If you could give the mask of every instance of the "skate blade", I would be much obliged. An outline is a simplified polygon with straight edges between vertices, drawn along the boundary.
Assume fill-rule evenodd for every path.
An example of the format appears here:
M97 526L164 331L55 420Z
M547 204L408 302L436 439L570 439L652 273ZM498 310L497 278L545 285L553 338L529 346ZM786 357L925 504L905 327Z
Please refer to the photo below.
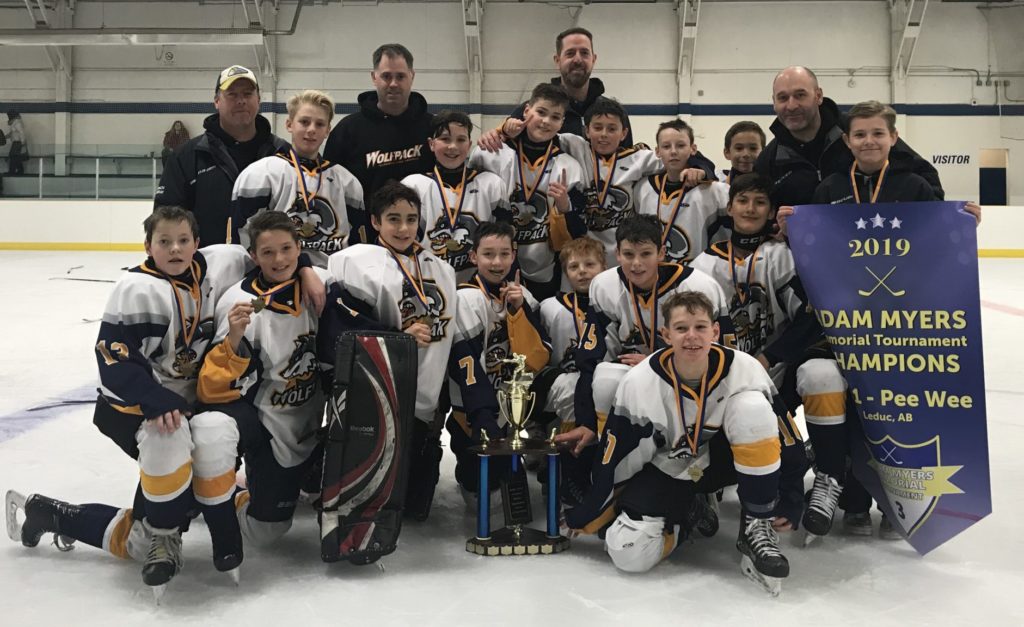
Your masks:
M762 574L755 569L751 559L744 554L741 561L741 570L746 577L759 585L765 591L773 597L778 597L781 592L782 586L782 579L775 577L770 577Z
M13 490L6 492L5 499L6 527L8 535L12 541L21 543L21 537L22 525L18 521L17 513L19 509L24 512L26 497Z
M155 605L160 606L164 595L166 591L167 584L159 584L161 585L152 586L150 587L154 597Z
M240 585L240 567L235 568L224 572L230 579L236 587Z
M808 547L812 544L816 542L823 537L809 532L805 531L803 542L803 547Z

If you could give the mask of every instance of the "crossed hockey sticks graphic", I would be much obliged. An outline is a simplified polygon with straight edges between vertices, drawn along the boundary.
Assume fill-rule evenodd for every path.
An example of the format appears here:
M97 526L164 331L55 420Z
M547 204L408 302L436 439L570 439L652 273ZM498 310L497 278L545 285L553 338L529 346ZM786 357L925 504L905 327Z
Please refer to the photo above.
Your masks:
M884 287L892 296L897 297L903 296L907 291L904 289L893 291L885 282L895 271L898 268L894 265L885 276L880 279L869 267L865 266L865 268L869 274L876 279L877 283L870 291L858 290L858 294L865 297L870 296L880 287Z
M894 454L898 448L894 446L891 450L886 450L884 446L880 448L887 453L880 461L883 465L886 461L890 460L896 464L902 466L903 462L895 458Z

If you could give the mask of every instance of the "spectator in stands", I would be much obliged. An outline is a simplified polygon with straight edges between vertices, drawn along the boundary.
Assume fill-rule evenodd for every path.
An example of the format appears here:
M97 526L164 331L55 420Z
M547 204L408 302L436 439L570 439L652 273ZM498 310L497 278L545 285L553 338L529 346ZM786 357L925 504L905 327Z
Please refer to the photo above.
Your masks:
M173 123L171 128L165 134L163 140L163 147L161 155L162 165L166 166L167 160L175 151L189 140L190 136L182 121L178 120Z
M168 158L154 201L154 206L173 205L185 207L194 213L199 225L201 246L226 242L233 186L240 172L255 161L272 155L288 143L272 134L269 121L259 114L260 94L256 75L247 68L236 65L224 69L216 79L214 105L217 112L204 120L205 132L185 143Z
M19 113L11 111L7 113L9 129L5 135L6 141L10 143L9 162L8 175L25 174L25 163L29 158L27 143L23 122Z

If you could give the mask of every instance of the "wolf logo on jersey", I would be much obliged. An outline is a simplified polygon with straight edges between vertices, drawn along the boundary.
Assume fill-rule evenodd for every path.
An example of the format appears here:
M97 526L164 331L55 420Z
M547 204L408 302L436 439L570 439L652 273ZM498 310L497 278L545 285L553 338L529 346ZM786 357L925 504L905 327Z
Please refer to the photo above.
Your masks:
M633 214L631 194L620 188L615 186L609 186L603 205L597 205L596 200L597 190L588 190L588 196L594 197L594 203L588 206L586 222L588 229L592 231L603 231L617 228L625 218Z
M767 344L767 339L772 335L774 328L774 317L770 307L764 306L770 301L762 285L752 282L749 286L749 296L742 303L738 295L734 295L730 304L730 316L734 325L736 336L736 348L742 352L755 355L761 352Z
M640 333L640 328L634 325L627 337L623 340L622 349L623 354L629 353L650 354L650 349L645 341L643 334Z
M299 232L302 248L316 250L329 254L341 249L342 240L336 237L337 231L337 222L334 210L326 199L316 196L309 201L308 207L301 197L297 199L287 213Z
M488 336L487 347L485 354L485 369L493 384L505 379L511 375L513 367L509 364L503 364L502 361L511 355L510 341L507 326L504 320L496 320Z
M549 226L547 222L549 209L547 195L535 193L529 200L525 199L523 190L518 187L511 197L511 206L514 225L516 229L516 242L520 244L528 244L546 241L548 237Z
M424 280L422 286L426 297L427 305L426 310L408 281L403 284L402 298L399 304L399 308L402 318L402 330L406 329L416 322L421 322L431 327L431 341L436 342L442 340L446 335L450 317L442 317L441 314L447 309L445 296L432 280Z
M691 248L690 239L687 233L675 225L671 225L665 242L666 252L666 261L680 263L685 262L689 255ZM684 202L683 209L687 206Z
M318 372L315 333L307 333L300 336L294 340L294 349L285 366L278 374L288 382L283 390L274 392L271 397L271 402L275 407L299 406L310 400L319 382L316 376Z
M427 236L431 244L431 251L437 256L448 262L457 272L469 267L469 252L472 247L473 237L477 228L477 221L471 216L460 214L456 219L455 229L451 228L446 215L442 215L428 232Z

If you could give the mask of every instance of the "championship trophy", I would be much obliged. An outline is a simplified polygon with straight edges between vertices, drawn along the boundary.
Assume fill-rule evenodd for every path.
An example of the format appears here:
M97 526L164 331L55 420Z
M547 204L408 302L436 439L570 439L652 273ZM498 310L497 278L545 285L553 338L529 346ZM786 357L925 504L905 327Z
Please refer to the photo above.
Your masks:
M468 449L479 457L479 473L477 519L477 536L466 541L467 552L488 556L554 554L569 549L569 539L559 534L559 519L558 472L559 450L554 441L555 429L547 440L520 436L533 410L536 397L530 390L534 375L526 370L526 357L516 353L510 358L501 361L514 367L508 380L501 383L497 395L501 414L508 423L509 437L498 439L488 439L486 433L482 433L482 443ZM547 461L546 531L527 527L533 517L525 471L521 471L522 455L546 455ZM501 481L505 527L491 531L489 476L491 458L510 457L511 471L509 479Z

